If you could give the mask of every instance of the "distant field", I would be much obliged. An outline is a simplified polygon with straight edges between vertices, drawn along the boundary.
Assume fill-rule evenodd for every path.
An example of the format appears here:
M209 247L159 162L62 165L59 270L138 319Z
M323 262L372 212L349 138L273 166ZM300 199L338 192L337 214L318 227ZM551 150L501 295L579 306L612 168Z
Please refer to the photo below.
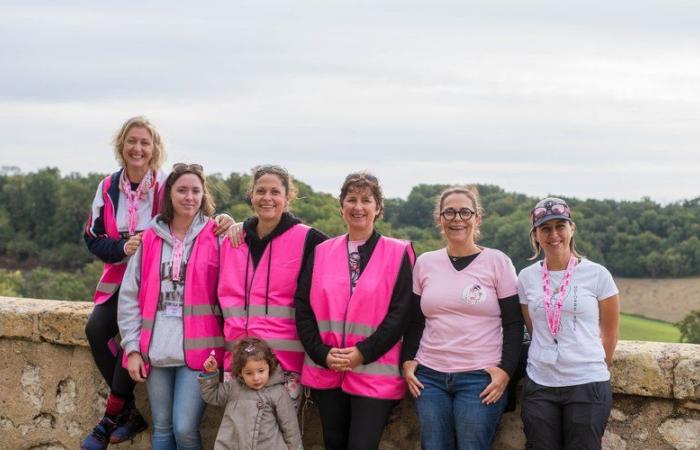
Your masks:
M673 325L669 323L626 314L622 313L620 319L620 332L619 339L624 340L657 341L655 342L679 342L680 336L679 330Z
M673 323L682 320L690 311L700 309L700 278L663 279L646 279L614 278L620 291L621 309L623 313L636 315Z

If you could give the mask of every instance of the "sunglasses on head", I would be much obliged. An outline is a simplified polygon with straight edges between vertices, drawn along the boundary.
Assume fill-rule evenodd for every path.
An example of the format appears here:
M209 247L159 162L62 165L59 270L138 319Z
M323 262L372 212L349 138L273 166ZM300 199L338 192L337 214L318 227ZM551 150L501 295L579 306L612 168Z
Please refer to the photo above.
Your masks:
M280 166L271 164L264 164L266 165L261 165L254 168L254 174L261 176L268 173L278 173L288 175L288 171L284 168Z
M180 173L189 171L194 172L203 173L203 166L199 164L193 164L177 163L172 166L172 171L176 173Z
M370 183L379 184L377 177L371 174L367 173L350 173L346 178L346 182L350 180L356 181L360 181L365 180L369 181Z
M534 208L531 212L531 218L533 223L548 215L550 211L552 215L565 216L569 218L571 217L571 213L568 205L562 203L548 202L543 206Z
M452 208L448 208L442 211L440 214L443 218L449 221L454 220L458 215L461 219L466 221L476 214L476 212L470 209L465 207L458 210Z

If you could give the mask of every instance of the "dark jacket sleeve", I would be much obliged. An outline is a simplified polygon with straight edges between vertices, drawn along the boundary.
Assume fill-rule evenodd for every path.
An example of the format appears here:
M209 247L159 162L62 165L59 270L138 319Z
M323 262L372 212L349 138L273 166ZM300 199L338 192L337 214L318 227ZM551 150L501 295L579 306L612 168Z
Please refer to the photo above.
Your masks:
M415 359L421 340L425 325L425 317L422 312L420 304L422 297L414 293L412 294L411 315L407 329L403 339L401 358L400 360L402 364L406 361Z
M303 251L302 268L305 267L307 261L313 254L315 247L322 242L328 239L328 236L323 233L315 228L311 228L308 233L306 239Z
M412 265L407 252L403 258L400 270L393 291L391 300L387 314L374 333L355 345L364 357L364 364L372 363L388 351L401 339L405 332L411 317L412 291Z
M104 208L100 208L100 216L95 218L90 217L86 226L83 237L89 251L105 263L116 263L121 261L127 256L124 252L124 246L127 240L123 239L113 239L108 237L105 230L103 218Z
M524 321L520 307L518 294L499 300L499 304L501 311L501 315L503 335L503 343L500 368L504 370L512 378L520 360L523 338L523 329Z
M306 352L313 361L318 365L327 369L326 358L331 348L323 343L321 339L317 321L310 304L310 291L313 273L314 257L313 251L308 257L300 274L295 295L295 313L297 332L301 342Z

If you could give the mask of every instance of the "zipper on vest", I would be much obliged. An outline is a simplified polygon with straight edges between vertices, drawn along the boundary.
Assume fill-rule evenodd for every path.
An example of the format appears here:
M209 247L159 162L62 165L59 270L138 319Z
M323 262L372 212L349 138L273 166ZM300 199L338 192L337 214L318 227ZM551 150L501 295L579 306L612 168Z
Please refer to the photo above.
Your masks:
M349 295L346 304L343 323L343 331L341 343L344 348L346 345L346 335L347 321L349 306L353 291L352 284L352 269L350 264L349 251L349 235L348 233L346 243L346 257L348 262L349 288ZM359 275L358 278L359 281Z
M185 316L185 307L187 298L185 294L187 288L186 284L191 281L190 277L187 273L187 268L188 270L191 255L196 245L199 234L193 239L185 264L185 283L183 286L183 307L182 314L183 336L182 342L183 352L183 358L186 366L193 370L202 370L198 368L190 367L187 360L187 356L185 342L187 340L187 336ZM201 232L204 230L200 230L200 234Z

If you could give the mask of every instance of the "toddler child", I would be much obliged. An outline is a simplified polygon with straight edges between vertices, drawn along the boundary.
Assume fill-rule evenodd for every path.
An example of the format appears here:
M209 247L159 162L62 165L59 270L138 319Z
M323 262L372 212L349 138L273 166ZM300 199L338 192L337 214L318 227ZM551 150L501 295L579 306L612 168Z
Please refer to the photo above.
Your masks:
M232 380L221 383L216 359L211 355L204 363L205 372L199 375L200 390L203 399L206 403L217 406L225 406L225 412L215 442L215 450L246 450L250 449L263 450L297 450L303 447L295 408L284 384L285 380L283 372L269 346L262 340L251 336L238 341L233 351Z

